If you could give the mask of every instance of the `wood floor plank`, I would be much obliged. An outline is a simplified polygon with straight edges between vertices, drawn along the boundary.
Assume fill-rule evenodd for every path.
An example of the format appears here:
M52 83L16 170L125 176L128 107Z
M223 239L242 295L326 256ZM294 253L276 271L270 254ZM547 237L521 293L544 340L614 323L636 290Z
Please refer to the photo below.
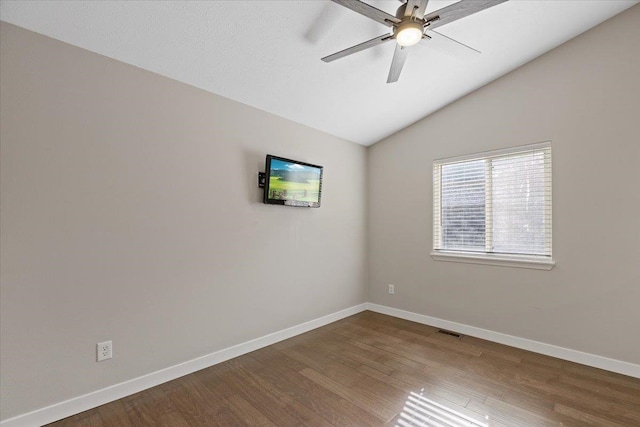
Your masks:
M126 412L133 425L138 426L153 426L158 424L158 420L168 412L174 410L173 403L167 400L165 395L160 387L154 387L124 398L122 400Z
M373 395L369 392L346 387L339 383L308 367L300 373L315 382L321 386L331 391L358 406L370 412L377 417L386 422L398 414L397 408L390 407L384 402L380 402L377 397Z
M481 415L489 416L491 419L495 419L505 424L515 426L528 426L545 427L558 426L559 424L556 420L549 417L550 412L531 411L527 409L493 398L489 398L483 402L479 402L478 400L472 399L466 408L471 410Z
M101 418L103 427L133 427L133 425L126 414L125 408L121 400L117 400L96 408Z
M204 378L199 376L194 379L200 383L209 390L211 396L207 401L207 405L212 412L216 424L220 426L249 426L252 424L245 422L243 415L238 413L235 407L230 403L236 394L234 389L223 382L219 375L215 375ZM193 425L200 425L204 426L209 424L205 423L199 424L194 421Z
M285 363L271 359L267 363L268 368L261 371L260 375L268 378L272 384L276 385L280 391L289 393L292 397L318 414L335 426L372 426L379 425L381 421L366 411L304 376L298 372L293 370Z
M157 427L190 427L190 425L180 413L176 411L172 411L162 414L157 420Z
M207 425L218 426L216 420L220 419L220 414L221 410L219 404L222 401L219 396L209 390L201 383L197 379L194 375L188 375L160 386L166 396L190 424L201 425Z
M98 412L92 412L90 413L83 413L69 417L63 420L58 423L59 426L69 427L73 426L84 427L102 427L103 425L101 417Z
M570 385L587 391L594 394L605 395L618 401L631 403L640 406L640 392L633 389L621 390L620 387L613 387L609 384L601 382L587 380L561 374L559 379L560 383Z
M565 415L575 420L580 425L584 425L608 427L618 427L626 424L621 424L618 422L611 421L597 415L594 415L573 407L561 404L556 404L555 411L559 414Z
M227 401L232 409L238 416L242 418L245 423L250 426L269 427L276 427L276 424L272 423L268 418L246 400L238 395L234 394L227 399Z
M285 427L289 426L356 427L377 426L408 427L434 425L510 427L579 426L640 426L640 379L625 376L467 336L457 338L438 333L437 328L370 312L364 312L323 327L57 422L53 426L120 427L137 426L244 426Z
M357 362L362 365L365 365L377 370L388 374L392 372L394 369L384 364L384 361L389 357L384 357L352 345L351 343L346 341L337 340L326 346L328 350L340 355L344 358Z
M294 399L287 393L279 390L265 378L259 375L260 363L253 363L249 357L241 357L228 362L234 367L233 372L222 376L223 381L235 389L237 394L249 401L276 425L300 425L332 427L330 423Z

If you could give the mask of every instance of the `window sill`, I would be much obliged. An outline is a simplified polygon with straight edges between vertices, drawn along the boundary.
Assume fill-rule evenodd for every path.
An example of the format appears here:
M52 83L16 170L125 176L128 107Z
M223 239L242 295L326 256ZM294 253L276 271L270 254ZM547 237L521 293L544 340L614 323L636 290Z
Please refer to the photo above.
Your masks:
M555 261L551 259L541 258L528 256L508 255L480 254L465 252L454 252L432 251L431 256L434 260L439 261L456 262L499 266L545 270L551 270L555 265Z

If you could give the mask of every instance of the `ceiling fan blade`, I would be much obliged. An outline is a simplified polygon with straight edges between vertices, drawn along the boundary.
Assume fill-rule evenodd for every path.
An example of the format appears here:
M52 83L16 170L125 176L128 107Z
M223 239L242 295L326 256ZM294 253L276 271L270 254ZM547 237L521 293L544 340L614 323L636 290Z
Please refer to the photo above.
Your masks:
M394 16L367 4L359 0L331 0L334 2L350 9L373 20L389 27L392 27L401 21Z
M478 56L481 52L457 41L435 31L430 30L425 33L428 36L422 40L418 45L429 47L441 52L455 57L459 59L469 60Z
M393 58L388 76L387 83L397 82L403 67L408 54L408 48L396 44Z
M418 18L422 18L424 16L428 2L430 0L408 0L407 5L405 11L405 17L413 15Z
M321 58L323 62L330 62L363 50L376 46L393 39L390 34L385 34L359 44L346 49L325 57Z
M465 17L497 5L508 0L462 0L456 3L425 15L424 19L428 22L439 17L439 20L431 23L427 28L431 30Z

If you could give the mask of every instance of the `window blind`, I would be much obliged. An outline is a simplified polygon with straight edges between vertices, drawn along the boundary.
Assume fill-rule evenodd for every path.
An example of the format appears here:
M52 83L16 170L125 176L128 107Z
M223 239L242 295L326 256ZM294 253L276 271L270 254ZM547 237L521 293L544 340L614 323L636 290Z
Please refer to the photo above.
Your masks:
M502 254L526 255L551 257L552 217L551 200L551 143L543 143L449 159L438 160L433 163L434 227L434 250Z

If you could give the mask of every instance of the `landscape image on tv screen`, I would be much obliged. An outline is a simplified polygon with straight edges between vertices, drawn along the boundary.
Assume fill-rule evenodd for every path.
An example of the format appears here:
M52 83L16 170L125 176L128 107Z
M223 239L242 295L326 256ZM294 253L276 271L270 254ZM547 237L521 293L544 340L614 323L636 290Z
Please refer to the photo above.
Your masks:
M320 195L320 190L321 168L301 164L272 158L270 164L270 168L268 188L268 198L278 200L319 203Z

